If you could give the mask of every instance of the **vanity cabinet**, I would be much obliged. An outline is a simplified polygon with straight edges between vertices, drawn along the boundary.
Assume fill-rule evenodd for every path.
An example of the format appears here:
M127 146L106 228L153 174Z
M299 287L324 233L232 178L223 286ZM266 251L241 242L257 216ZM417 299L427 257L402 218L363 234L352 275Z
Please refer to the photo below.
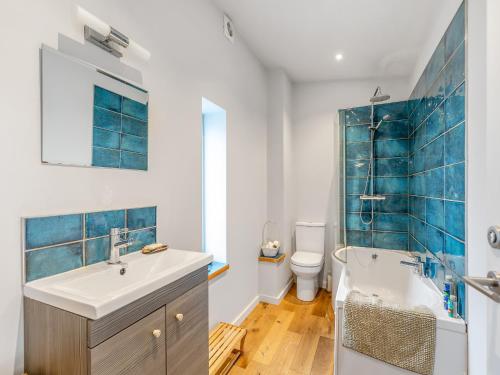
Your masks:
M97 320L92 320L25 297L25 372L30 375L47 374L113 375L117 374L164 375L208 375L208 294L207 267L196 271L141 298Z

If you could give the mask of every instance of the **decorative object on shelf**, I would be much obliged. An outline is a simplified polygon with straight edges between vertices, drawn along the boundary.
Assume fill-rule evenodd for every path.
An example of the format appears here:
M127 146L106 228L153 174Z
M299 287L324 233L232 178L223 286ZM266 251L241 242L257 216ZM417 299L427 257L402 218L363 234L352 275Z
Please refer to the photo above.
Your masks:
M280 242L277 240L265 240L267 227L269 224L273 224L273 222L269 220L265 222L262 231L261 254L262 255L266 257L275 257L279 254L280 248Z

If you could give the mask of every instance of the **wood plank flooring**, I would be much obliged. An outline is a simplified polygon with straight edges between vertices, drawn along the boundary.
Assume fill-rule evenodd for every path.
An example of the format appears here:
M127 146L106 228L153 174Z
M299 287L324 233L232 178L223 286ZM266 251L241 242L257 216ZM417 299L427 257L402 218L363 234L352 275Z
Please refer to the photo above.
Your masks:
M244 346L244 352L228 374L233 375L333 375L333 355L334 321L333 310L331 306L331 295L322 289L318 294L315 300L311 302L302 302L296 298L295 285L279 305L260 303L251 313L241 325L248 330Z

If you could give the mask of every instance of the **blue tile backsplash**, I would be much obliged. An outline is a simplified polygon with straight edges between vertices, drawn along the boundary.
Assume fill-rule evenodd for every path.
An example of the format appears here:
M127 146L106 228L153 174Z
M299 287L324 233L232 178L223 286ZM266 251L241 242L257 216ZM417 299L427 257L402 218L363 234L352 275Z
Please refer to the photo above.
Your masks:
M385 113L391 116L390 120L381 124L375 139L375 193L385 195L387 200L374 203L375 218L372 225L364 225L359 218L360 211L366 214L371 211L371 203L361 203L359 196L363 193L369 162L369 139L370 106L340 110L339 115L345 147L345 233L347 245L404 250L424 253L438 262L439 270L432 278L438 287L442 287L446 273L454 276L457 287L459 314L465 316L465 287L460 278L465 274L465 185L466 177L465 136L466 132L465 109L466 98L465 69L465 10L462 4L433 54L408 101L376 105L375 121L379 121Z
M122 255L141 250L143 246L156 242L156 207L145 207L128 209L44 217L27 218L23 220L24 234L25 280L28 282L106 260L109 258L110 239L109 234L111 227L129 228L129 238L134 241L132 246L121 250Z
M127 169L147 170L148 140L148 105L133 100L119 95L98 86L94 86L93 139L92 166Z

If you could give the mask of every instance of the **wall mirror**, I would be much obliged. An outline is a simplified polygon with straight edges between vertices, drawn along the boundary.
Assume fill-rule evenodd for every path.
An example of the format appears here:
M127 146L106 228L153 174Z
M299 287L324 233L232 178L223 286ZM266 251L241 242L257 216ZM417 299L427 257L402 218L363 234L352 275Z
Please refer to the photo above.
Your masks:
M148 170L148 92L142 88L113 76L92 65L43 45L41 50L42 120L42 163L50 164L123 169Z

